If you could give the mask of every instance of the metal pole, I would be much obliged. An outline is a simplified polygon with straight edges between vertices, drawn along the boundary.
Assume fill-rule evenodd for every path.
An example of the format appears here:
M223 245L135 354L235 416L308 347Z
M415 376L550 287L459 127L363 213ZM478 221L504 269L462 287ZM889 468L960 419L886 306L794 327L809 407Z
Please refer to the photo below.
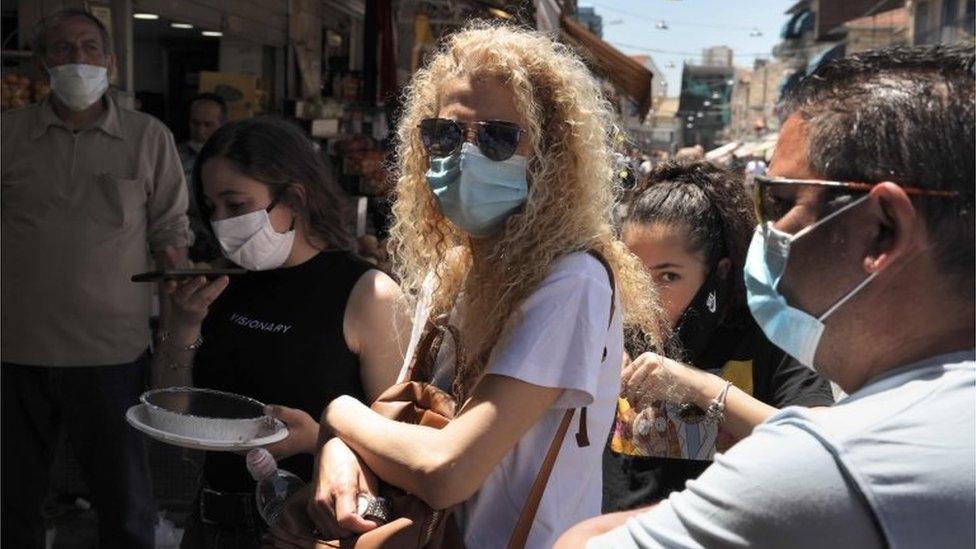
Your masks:
M914 0L906 0L904 9L908 15L907 22L906 37L908 45L915 45L916 36L915 35L915 12L916 8Z
M762 117L763 131L765 131L767 124L766 113L767 95L768 63L763 66L762 97L760 101L760 105L762 113Z
M285 78L285 97L289 99L301 99L300 94L296 93L296 88L297 84L295 79L296 63L294 50L293 21L292 23L293 14L296 9L294 5L295 0L288 0L288 11L289 25L286 43L284 50Z
M132 0L114 0L111 5L113 24L114 45L118 78L117 88L121 92L118 97L123 106L130 108L134 108L134 72L133 68L134 60L133 44L134 46L132 16Z

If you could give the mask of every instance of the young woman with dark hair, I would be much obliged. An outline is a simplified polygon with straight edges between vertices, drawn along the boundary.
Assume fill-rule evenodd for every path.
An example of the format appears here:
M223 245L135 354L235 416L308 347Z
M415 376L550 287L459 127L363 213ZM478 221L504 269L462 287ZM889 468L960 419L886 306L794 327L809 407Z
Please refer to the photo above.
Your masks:
M394 382L403 353L396 333L410 334L405 324L397 330L394 304L400 293L397 283L351 253L352 239L347 233L343 211L344 197L328 176L326 166L300 131L287 123L271 119L251 119L230 123L216 132L202 150L194 168L195 189L201 209L228 259L249 271L244 275L210 281L200 278L169 287L174 302L173 321L161 339L155 371L164 373L156 385L190 385L228 391L276 404L268 411L287 424L290 436L268 448L284 468L309 481L318 433L318 418L331 399L346 394L368 403ZM199 496L184 536L183 547L259 547L262 527L252 497L254 485L239 454L215 452L206 454Z
M622 375L623 389L610 442L604 457L604 512L624 510L658 501L702 473L710 464L716 451L721 451L743 437L778 408L787 405L821 406L833 404L829 383L791 359L763 336L746 306L742 274L747 248L756 223L750 199L739 176L702 161L687 163L669 162L657 167L630 195L622 237L653 277L673 334L665 347L672 358L645 352L625 367ZM723 413L705 413L714 400L724 405Z

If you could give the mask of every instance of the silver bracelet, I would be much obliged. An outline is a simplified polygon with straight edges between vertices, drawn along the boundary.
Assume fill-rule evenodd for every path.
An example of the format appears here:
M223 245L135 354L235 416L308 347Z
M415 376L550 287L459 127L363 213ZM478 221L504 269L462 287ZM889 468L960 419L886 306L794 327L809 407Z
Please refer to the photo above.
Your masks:
M188 362L184 362L174 355L172 351L162 347L158 347L156 352L160 357L161 364L171 371L192 370L193 366L193 359L191 358Z
M202 346L203 340L202 335L199 335L194 342L187 346L182 346L169 342L169 331L165 330L159 331L159 344L168 344L169 346L182 351L193 351L198 349Z
M712 423L721 424L724 420L724 412L726 405L726 401L727 395L732 385L732 381L727 381L721 392L712 401L709 405L706 411L706 420Z

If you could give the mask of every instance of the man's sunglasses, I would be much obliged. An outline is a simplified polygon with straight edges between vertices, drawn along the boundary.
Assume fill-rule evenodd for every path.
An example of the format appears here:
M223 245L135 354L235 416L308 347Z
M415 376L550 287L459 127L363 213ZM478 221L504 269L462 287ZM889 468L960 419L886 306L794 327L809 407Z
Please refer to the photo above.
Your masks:
M818 218L824 217L845 203L837 199L851 194L869 192L877 183L848 182L824 180L779 178L763 176L754 176L752 180L756 213L759 224L764 227L768 222L776 223L801 201L806 201L817 210ZM962 196L958 191L900 186L910 196L927 196L945 198L958 198Z
M522 132L520 126L514 123L500 120L491 120L465 123L443 118L429 118L421 121L419 128L421 140L429 157L442 157L449 156L460 150L464 142L472 136L474 142L484 156L494 161L503 161L512 157L518 145Z

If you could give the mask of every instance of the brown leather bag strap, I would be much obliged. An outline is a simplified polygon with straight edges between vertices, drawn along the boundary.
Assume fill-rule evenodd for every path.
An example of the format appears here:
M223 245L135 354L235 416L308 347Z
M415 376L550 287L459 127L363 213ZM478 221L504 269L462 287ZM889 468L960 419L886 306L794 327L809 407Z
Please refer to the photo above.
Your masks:
M404 381L417 381L429 383L434 375L437 358L445 335L449 333L454 340L455 364L457 368L465 362L464 347L457 328L449 323L449 317L445 314L432 319L428 319L420 337Z
M432 351L436 340L439 334L437 329L429 321L426 327L425 327L419 340L407 373L403 381L418 381L429 382L432 374L433 362L434 359Z
M522 549L525 545L550 476L574 413L576 409L569 409L565 413L554 437L524 505L518 521L513 530L508 545L508 549Z
M612 327L613 316L615 312L615 279L612 268L607 260L601 253L591 249L587 253L599 261L607 271L611 292L610 317L609 323Z
M609 282L611 289L611 294L610 315L608 323L608 329L612 326L615 309L615 278L611 267L605 257L600 253L591 249L587 253L599 261L603 266L607 272ZM580 412L578 429L576 437L578 447L587 447L590 443L587 431L587 407L583 407ZM608 352L606 347L604 347L601 358L601 362L605 360Z
M522 549L525 545L550 476L575 411L575 409L568 409L564 415L561 423L551 443L549 450L533 484L508 544L508 549ZM594 250L589 250L588 253L602 264L607 272L611 289L610 319L608 324L612 326L613 318L615 311L615 280L612 268L602 254ZM590 445L586 430L586 407L582 407L581 411L579 429L576 436L578 446L583 447ZM602 360L606 359L606 349L604 349Z

